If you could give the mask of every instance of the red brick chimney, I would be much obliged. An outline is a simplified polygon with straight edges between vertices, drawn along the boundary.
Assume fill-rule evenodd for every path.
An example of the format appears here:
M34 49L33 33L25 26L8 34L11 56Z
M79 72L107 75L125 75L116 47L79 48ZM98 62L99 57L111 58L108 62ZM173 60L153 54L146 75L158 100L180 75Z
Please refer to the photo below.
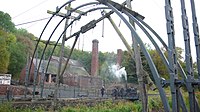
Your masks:
M120 68L122 61L122 59L123 51L120 49L118 49L117 52L117 63L116 61L117 65L119 65Z
M91 69L91 75L93 76L97 76L98 72L99 65L97 64L99 64L98 59L98 45L99 41L96 39L95 39L91 42L93 43L92 46L92 56Z

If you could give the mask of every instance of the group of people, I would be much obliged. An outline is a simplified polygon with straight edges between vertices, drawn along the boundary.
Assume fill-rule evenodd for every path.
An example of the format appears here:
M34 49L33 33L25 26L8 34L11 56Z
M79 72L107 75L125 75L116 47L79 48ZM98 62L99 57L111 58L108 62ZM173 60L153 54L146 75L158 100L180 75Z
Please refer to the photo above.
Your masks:
M112 91L111 96L112 94L112 97L116 98L114 99L123 98L135 98L138 96L137 93L138 95L137 90L138 89L131 87L124 89L123 87L119 88L120 87L115 87Z
M123 87L119 88L121 87L116 87L113 89L112 90L111 96L115 98L115 99L120 98L131 97L129 98L133 97L136 97L138 93L137 92L137 88L130 87L125 89ZM105 93L105 88L103 85L101 89L100 88L101 93L101 97L104 97Z
M123 98L125 93L125 91L123 87L121 88L116 87L116 88L113 89L111 95L116 99L119 97Z

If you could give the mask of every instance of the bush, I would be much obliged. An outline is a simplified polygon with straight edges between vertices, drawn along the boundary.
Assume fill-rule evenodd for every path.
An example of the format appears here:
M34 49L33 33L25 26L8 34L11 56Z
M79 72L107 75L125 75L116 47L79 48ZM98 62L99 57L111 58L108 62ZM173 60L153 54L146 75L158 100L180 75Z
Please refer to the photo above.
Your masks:
M0 105L0 112L34 112L32 111L37 112L44 112L44 109L42 108L38 108L34 110L30 109L32 108L17 109L13 108L10 102L5 103L1 104Z
M107 102L100 103L94 106L90 107L88 107L81 105L74 107L63 107L65 108L61 109L61 112L132 112L130 111L137 112L141 112L141 104L138 102L132 103L134 102L125 101L115 102L109 101L105 101Z

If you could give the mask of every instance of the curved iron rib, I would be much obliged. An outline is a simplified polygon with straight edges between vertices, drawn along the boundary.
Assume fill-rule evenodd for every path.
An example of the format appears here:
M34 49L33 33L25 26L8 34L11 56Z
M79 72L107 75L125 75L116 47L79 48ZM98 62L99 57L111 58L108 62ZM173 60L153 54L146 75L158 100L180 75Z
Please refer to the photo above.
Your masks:
M153 74L154 78L156 79L160 79L159 75L155 66L148 52L145 47L145 46L142 41L138 35L135 31L133 27L130 24L125 18L125 16L124 18L122 14L121 16L121 14L115 7L108 3L105 3L105 5L106 5L112 9L124 22L131 31L136 39L138 43L138 45L139 43L144 54L147 59ZM169 112L170 109L165 93L160 83L160 80L156 80L156 84L158 87L159 92L163 94L159 94L161 95L162 102L163 100L165 110L168 110Z

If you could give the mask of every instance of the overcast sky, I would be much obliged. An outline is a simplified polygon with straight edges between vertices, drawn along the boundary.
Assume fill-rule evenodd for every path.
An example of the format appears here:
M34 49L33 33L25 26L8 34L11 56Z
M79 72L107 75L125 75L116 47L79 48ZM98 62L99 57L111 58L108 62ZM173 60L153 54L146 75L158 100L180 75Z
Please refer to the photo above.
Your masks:
M22 23L40 19L50 17L50 14L47 14L47 10L55 11L56 7L63 4L68 0L0 0L0 10L4 12L9 13L12 18L12 20L16 25ZM97 27L86 33L80 36L79 45L75 47L81 49L88 51L92 51L92 43L91 45L93 39L99 39L99 50L103 52L110 52L114 51L115 52L119 49L126 49L118 36L107 19L104 22L105 27L104 28L104 35L102 38L102 26L103 22L98 23ZM148 23L159 35L161 35L164 41L167 42L166 23L165 17L164 6L165 0L133 0L132 4L133 10L139 13L145 17L144 21ZM174 13L175 25L175 31L176 45L184 49L184 43L182 29L181 24L181 15L180 0L171 0L173 8ZM47 21L48 20L37 22L29 24L17 26L17 28L23 28L27 29L31 34L32 32L35 36L40 37L39 36ZM92 20L100 17L100 11L96 11L96 12L88 14L88 16L83 18L82 20L73 25L72 29L72 33L78 31L81 25L83 25ZM119 27L123 34L126 38L129 44L131 44L130 32L120 20L117 16L113 15L114 20ZM193 33L191 23L192 25L191 16L191 10L189 0L184 0L186 1L187 13L189 19L191 38L191 43L193 51L193 55L195 49L193 40ZM60 19L59 17L55 17L50 25L50 28L44 33L44 37L41 39L47 39L51 33L53 29ZM200 0L195 0L196 4L196 10L197 14L198 22L200 22ZM52 38L54 41L58 39L58 36L64 27L64 22L59 26L60 32L58 30ZM139 34L145 43L149 43L149 42L141 31L137 28ZM85 1L81 0L77 0L79 3L72 4L72 7L85 3ZM66 45L72 45L73 41L66 42ZM124 0L116 0L116 2L120 3L124 2ZM61 11L64 13L67 11L63 10ZM89 1L96 1L94 0L86 0ZM88 7L84 8L87 9Z

